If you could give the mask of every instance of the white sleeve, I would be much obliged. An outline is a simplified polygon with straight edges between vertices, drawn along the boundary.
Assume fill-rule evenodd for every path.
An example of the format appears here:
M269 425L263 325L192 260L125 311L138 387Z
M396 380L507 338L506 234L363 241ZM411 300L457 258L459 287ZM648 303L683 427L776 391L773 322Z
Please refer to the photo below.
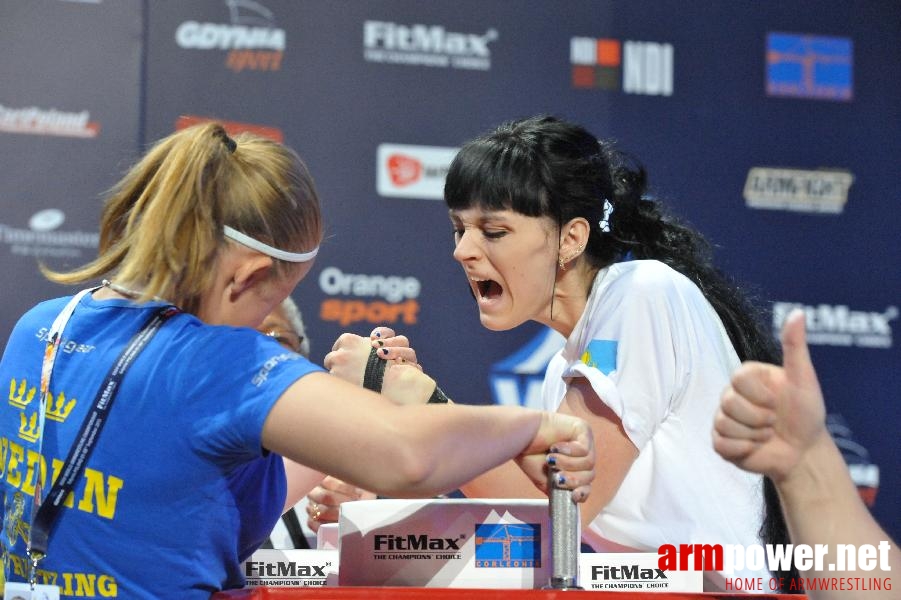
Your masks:
M674 335L678 326L673 318L674 312L666 285L656 280L644 285L633 283L622 289L621 297L610 298L611 302L602 302L603 314L589 321L584 337L585 341L582 357L563 372L563 378L584 377L602 401L619 417L628 436L640 451L669 413L672 400L682 379L678 372L678 360Z

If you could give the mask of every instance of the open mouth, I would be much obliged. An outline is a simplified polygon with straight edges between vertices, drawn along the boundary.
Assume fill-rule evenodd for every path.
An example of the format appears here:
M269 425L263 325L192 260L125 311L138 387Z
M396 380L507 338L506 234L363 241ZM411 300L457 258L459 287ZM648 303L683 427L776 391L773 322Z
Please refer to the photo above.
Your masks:
M472 280L475 285L478 292L479 299L486 300L494 299L502 295L503 291L502 286L493 280L488 279L482 280L473 278Z

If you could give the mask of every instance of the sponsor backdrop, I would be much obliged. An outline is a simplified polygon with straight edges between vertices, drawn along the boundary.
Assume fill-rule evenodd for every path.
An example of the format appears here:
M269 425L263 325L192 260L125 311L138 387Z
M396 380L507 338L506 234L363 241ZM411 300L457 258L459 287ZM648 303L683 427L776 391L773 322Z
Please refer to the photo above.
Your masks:
M866 499L895 538L901 538L901 484L897 457L901 411L896 381L901 363L897 335L901 300L901 180L898 176L901 136L895 101L901 93L901 23L897 5L878 1L809 0L778 3L701 1L574 0L566 3L457 1L451 2L319 0L117 0L0 0L0 255L4 284L0 289L0 343L26 307L43 298L72 291L44 282L37 268L39 259L54 267L76 266L95 256L101 194L149 143L197 120L219 118L233 131L250 129L288 143L308 161L323 199L328 232L315 268L296 291L318 361L343 330L366 334L376 325L391 325L411 338L425 367L458 402L530 404L548 358L560 345L559 337L532 323L502 334L482 330L467 284L453 260L451 230L441 198L446 166L461 143L507 119L544 112L578 121L641 158L648 168L655 193L711 238L720 264L747 286L771 313L774 331L793 306L806 310L814 355L828 396L830 423Z

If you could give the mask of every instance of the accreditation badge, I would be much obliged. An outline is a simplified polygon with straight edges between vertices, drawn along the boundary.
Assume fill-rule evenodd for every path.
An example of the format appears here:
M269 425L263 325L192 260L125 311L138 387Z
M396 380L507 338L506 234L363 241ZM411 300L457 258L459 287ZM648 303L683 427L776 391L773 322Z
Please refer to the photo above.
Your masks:
M59 600L60 596L60 587L52 585L44 585L36 584L33 589L29 583L25 582L6 582L4 590L3 600Z

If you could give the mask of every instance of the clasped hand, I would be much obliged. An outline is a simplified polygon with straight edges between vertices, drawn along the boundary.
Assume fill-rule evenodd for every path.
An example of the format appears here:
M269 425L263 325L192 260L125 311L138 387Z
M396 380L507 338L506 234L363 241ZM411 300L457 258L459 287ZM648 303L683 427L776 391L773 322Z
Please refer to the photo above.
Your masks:
M357 385L362 385L366 367L371 351L375 349L379 357L388 362L381 392L397 404L425 404L435 388L435 382L424 373L407 338L386 327L375 328L368 338L347 333L341 335L325 358L324 364L331 374ZM554 471L558 487L574 490L573 499L579 503L587 498L594 475L595 455L590 427L582 419L558 413L543 412L540 424L530 444L516 458L516 462L538 488L547 493L547 469Z
M410 346L407 338L386 327L377 327L368 338L348 333L342 334L336 341L331 351L325 356L324 365L330 373L356 385L363 385L364 373L371 353L374 349L380 359L386 361L386 367L380 392L397 404L425 404L435 388L435 382L423 372L417 361L416 353Z

